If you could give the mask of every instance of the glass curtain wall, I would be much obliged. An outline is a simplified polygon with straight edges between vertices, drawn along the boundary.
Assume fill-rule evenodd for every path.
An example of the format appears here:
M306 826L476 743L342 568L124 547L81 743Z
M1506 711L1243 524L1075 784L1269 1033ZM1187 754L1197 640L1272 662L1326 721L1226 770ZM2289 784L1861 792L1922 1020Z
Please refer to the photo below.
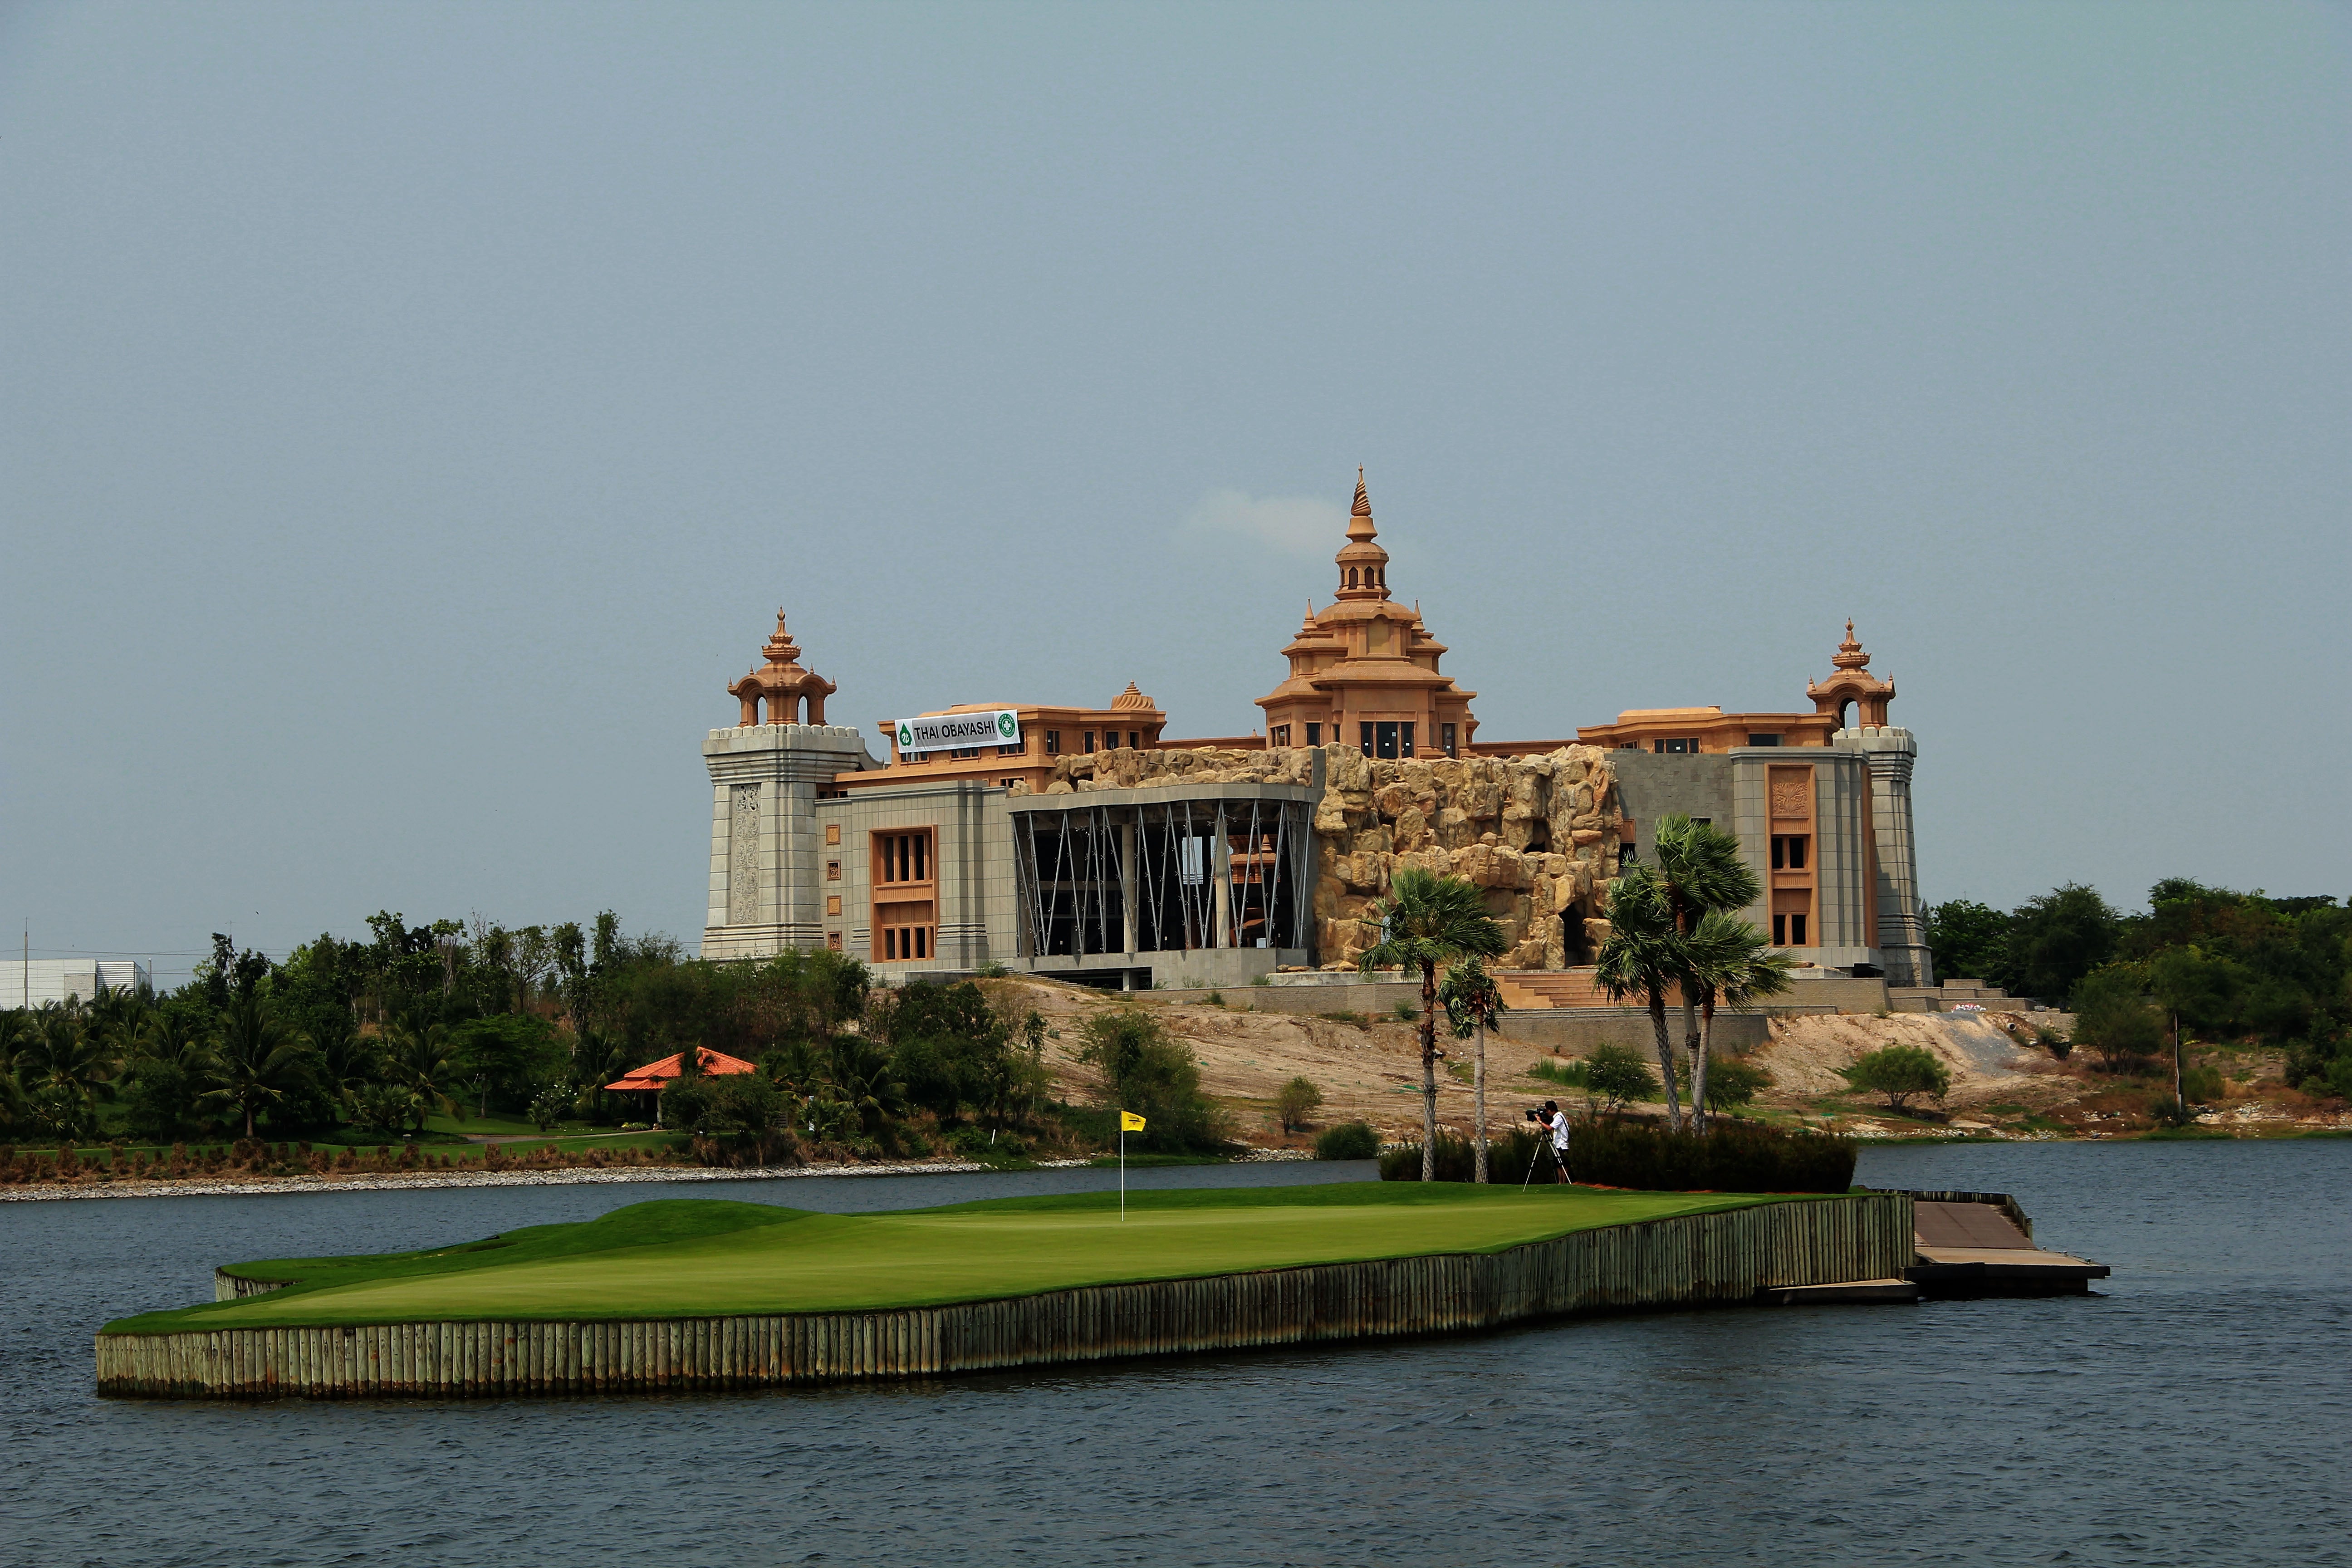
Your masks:
M1030 956L1074 956L1231 947L1306 948L1310 944L1311 805L1303 800L1191 800L1129 806L1091 805L1014 813L1013 821L1024 952Z

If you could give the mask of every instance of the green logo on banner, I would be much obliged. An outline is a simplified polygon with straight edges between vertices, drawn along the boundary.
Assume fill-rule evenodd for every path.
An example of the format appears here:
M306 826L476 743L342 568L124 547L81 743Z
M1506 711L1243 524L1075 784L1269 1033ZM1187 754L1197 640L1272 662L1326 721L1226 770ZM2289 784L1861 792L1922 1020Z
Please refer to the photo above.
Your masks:
M903 723L898 728L898 743L902 749L910 749L915 742L910 725Z
M1000 732L1005 739L1010 740L1014 734L1016 726L1013 715L1009 712L1002 712L998 715L997 727Z

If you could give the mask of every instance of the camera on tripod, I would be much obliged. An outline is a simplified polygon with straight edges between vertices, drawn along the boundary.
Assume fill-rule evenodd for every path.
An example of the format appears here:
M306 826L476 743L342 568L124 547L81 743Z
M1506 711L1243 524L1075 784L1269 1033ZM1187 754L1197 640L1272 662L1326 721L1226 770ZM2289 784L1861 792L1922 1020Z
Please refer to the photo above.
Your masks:
M1526 1120L1530 1122L1544 1123L1548 1121L1540 1110L1534 1108L1528 1108L1525 1112Z

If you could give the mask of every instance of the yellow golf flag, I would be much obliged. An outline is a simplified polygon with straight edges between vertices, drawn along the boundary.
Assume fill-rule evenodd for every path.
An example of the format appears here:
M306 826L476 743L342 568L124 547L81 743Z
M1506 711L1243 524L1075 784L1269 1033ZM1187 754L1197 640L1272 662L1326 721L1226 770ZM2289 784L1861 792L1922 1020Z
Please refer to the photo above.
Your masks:
M1146 1120L1142 1115L1123 1110L1120 1113L1120 1131L1140 1131L1146 1129Z

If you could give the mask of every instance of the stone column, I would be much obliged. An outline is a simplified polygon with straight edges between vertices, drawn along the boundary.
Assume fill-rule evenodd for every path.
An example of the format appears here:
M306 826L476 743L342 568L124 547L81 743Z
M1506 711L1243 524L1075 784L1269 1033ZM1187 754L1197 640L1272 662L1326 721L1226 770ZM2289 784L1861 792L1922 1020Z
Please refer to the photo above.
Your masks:
M1124 952L1130 955L1137 952L1139 943L1139 922L1136 903L1138 879L1136 861L1137 828L1133 820L1121 823L1119 833L1120 889L1122 905Z
M1227 837L1222 804L1215 818L1214 835L1211 846L1211 874L1213 879L1214 946L1223 950L1232 944L1231 879L1231 847Z
M1843 731L1835 740L1863 751L1871 773L1874 829L1878 865L1878 929L1876 935L1891 986L1928 986L1936 984L1925 931L1925 915L1918 890L1910 784L1916 755L1916 740L1908 730L1890 726Z

